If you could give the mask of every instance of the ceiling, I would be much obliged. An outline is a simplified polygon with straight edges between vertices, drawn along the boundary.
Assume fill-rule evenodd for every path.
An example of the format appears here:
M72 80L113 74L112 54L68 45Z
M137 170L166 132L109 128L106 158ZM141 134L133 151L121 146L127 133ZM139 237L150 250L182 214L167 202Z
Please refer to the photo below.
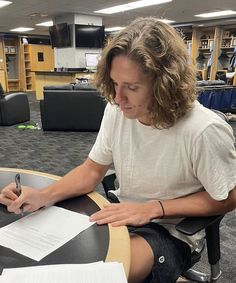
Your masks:
M32 27L36 29L29 34L48 35L48 28L35 26L35 24L46 21L51 20L56 16L68 13L87 14L94 15L93 11L121 4L127 3L133 1L127 0L66 0L11 0L14 3L1 9L0 10L0 32L9 32L9 30L18 27ZM203 23L202 18L194 17L195 14L211 11L226 10L230 9L236 11L236 0L173 0L172 2L164 4L147 7L110 15L98 15L102 17L103 23L106 27L119 26L124 26L134 19L141 16L153 16L161 18L166 18L177 21L173 24L187 24L198 25ZM236 17L231 17L222 19L218 17L217 20L212 19L205 22L207 25L228 24L236 24Z

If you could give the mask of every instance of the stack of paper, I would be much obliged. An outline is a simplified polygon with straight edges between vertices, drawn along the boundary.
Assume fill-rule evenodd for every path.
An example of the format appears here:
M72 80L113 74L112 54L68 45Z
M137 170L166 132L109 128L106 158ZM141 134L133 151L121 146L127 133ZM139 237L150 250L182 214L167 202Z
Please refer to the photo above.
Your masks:
M38 211L22 218L4 227L0 228L0 245L6 247L35 260L38 261L63 245L84 230L93 225L88 216L84 215L58 207L53 206ZM46 265L31 267L27 267L4 269L0 279L0 283L63 283L67 282L72 283L127 283L122 263L113 262L109 263L99 262L88 264L74 264Z
M112 262L105 263L103 262L95 262L97 263L86 264L50 265L31 267L16 268L8 269L4 269L2 275L0 278L0 283L55 283L63 283L67 282L74 283L127 283L127 282L122 263Z

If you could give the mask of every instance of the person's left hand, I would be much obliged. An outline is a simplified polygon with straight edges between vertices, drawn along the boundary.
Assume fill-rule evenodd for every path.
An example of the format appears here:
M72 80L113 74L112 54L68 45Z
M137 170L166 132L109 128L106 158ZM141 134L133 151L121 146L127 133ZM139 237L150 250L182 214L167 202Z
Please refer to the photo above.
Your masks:
M158 218L158 215L154 215L154 211L157 212L153 208L153 204L157 205L152 202L148 202L144 203L114 203L105 205L101 210L95 213L90 217L90 221L95 221L98 225L111 223L113 227L126 225L135 226L141 226L149 222L154 218Z

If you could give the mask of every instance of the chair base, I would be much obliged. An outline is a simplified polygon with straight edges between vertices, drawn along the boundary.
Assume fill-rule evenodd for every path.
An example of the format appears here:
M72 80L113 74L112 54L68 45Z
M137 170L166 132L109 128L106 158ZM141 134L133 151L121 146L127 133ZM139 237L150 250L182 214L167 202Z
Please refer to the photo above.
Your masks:
M212 281L210 282L215 282L219 279L222 274L222 271L220 269L219 263L218 261L215 265L211 265L211 279Z
M210 282L210 276L204 273L196 271L197 270L190 269L184 274L184 278L188 280L184 282L186 282L191 283L189 282L205 283Z
M219 266L219 262L214 265L211 266L211 275L208 275L204 273L191 269L190 269L184 274L184 278L186 279L185 283L189 282L203 283L212 283L218 281L222 273Z

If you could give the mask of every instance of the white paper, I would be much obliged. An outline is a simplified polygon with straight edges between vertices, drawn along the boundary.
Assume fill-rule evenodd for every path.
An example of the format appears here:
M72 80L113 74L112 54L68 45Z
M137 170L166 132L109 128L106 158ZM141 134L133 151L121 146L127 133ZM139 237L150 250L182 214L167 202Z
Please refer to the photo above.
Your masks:
M11 249L34 260L39 261L46 256L63 245L84 230L95 223L89 221L89 217L66 209L54 206L42 209L24 217L10 224L0 228L0 245Z
M112 262L105 263L101 262L95 262L97 263L86 264L50 265L31 267L20 268L4 269L2 275L0 278L0 283L49 283L63 283L67 282L74 283L127 283L127 281L123 267L122 263Z

